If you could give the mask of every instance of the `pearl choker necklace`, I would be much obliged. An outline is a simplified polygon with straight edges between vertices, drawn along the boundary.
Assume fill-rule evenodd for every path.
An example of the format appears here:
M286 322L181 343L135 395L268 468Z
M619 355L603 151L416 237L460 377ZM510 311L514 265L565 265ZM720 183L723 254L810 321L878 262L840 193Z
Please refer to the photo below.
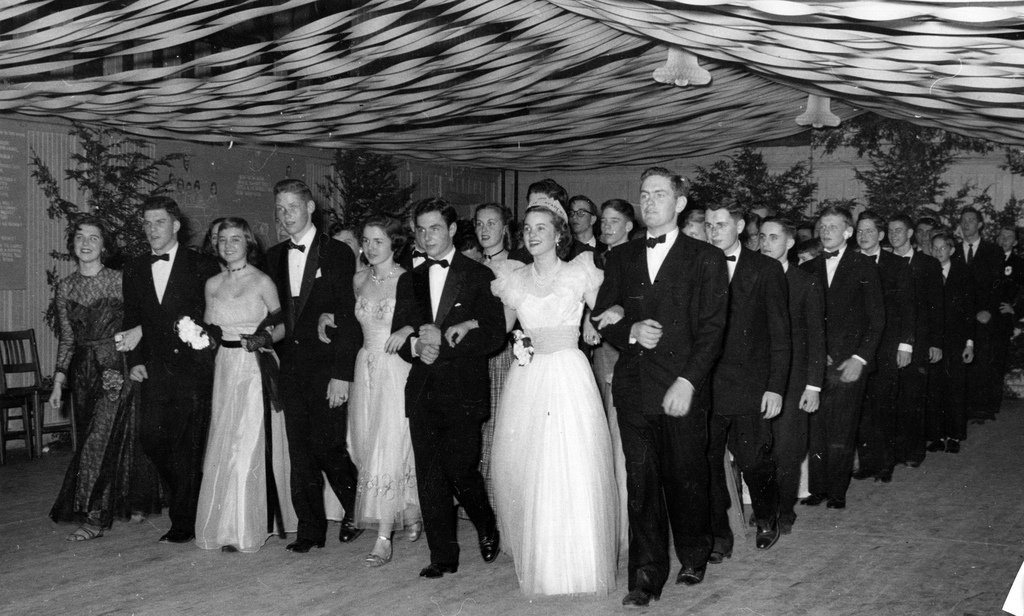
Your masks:
M240 267L234 269L228 268L225 270L230 273L233 272L237 272L242 270L246 268L248 264L247 262Z

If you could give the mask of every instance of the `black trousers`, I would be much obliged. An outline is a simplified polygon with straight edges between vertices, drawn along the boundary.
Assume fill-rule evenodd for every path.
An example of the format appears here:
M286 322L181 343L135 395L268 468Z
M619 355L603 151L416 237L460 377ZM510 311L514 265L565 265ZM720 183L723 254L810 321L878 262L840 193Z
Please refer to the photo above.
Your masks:
M926 433L928 441L936 441L948 438L965 440L967 432L967 413L965 401L967 366L962 359L962 349L955 351L945 349L943 355L943 359L932 367L932 377L929 381L929 402L926 420Z
M995 358L997 334L993 318L986 325L975 321L974 345L974 357L972 363L967 365L967 381L965 398L967 409L968 417L986 416L995 412L997 400L993 400L993 392L997 386ZM998 389L1001 396L1002 386L999 380Z
M926 423L925 418L927 403L928 380L931 367L926 358L918 353L928 353L927 349L914 352L915 360L899 372L899 390L896 409L895 462L920 462L926 457Z
M821 408L810 417L809 443L809 491L813 494L823 494L832 499L845 499L852 475L855 445L867 375L862 373L859 379L852 383L840 382L840 372L834 368L827 370L822 395Z
M444 417L444 409L428 409L410 416L410 430L415 460L419 500L432 563L456 565L459 561L460 550L457 537L457 520L453 497L460 503L480 534L493 532L496 526L496 518L488 498L484 480L479 470L482 420L467 417L456 420Z
M638 378L623 379L616 375L613 393L615 399L626 467L629 529L628 590L641 589L658 595L668 578L670 565L668 551L670 525L677 557L683 566L697 568L705 565L712 546L709 500L709 474L706 455L708 440L707 411L693 409L684 417L643 414L639 404L641 398Z
M895 447L897 416L897 396L900 373L894 365L878 369L867 376L858 431L857 452L861 470L875 474L883 470L892 470L895 464Z
M723 415L712 411L709 434L708 459L710 474L710 489L711 523L715 550L728 554L732 552L734 538L729 523L728 510L730 506L730 495L727 487L724 463L726 447L732 452L750 491L754 517L759 525L768 525L777 518L779 507L779 491L776 479L776 465L772 456L773 438L770 423L759 414L733 415Z
M776 465L776 477L779 493L779 519L791 523L796 519L794 507L799 496L802 462L807 457L809 414L799 408L800 397L803 391L789 393L784 400L783 412L771 421L773 440L772 454Z
M354 509L357 483L357 471L347 449L347 406L330 408L326 395L330 378L322 374L302 377L290 373L281 375L279 388L284 410L290 461L291 499L298 518L297 538L317 542L325 541L327 526L323 495L324 476L339 499L347 517L351 516Z
M1014 315L993 315L993 327L991 344L992 350L992 363L990 376L989 405L992 412L996 413L1000 411L1004 393L1004 385L1010 345L1014 327Z
M159 374L163 371L160 367L148 366L150 377L142 383L142 404L139 411L139 438L142 449L153 463L170 492L167 496L168 513L172 531L194 533L199 491L201 486L203 461L210 415L211 387L209 383L198 384L194 383L187 387L166 375Z

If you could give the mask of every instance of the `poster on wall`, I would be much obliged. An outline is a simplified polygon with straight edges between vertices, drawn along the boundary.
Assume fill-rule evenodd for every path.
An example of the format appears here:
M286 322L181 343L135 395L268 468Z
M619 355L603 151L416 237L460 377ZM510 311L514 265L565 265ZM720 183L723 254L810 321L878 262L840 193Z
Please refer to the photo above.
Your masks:
M158 157L173 153L183 154L185 158L163 173L170 189L169 196L175 199L189 218L192 226L192 244L201 244L210 222L221 217L240 217L246 220L268 247L281 239L274 218L274 204L273 187L277 181L288 178L300 179L312 185L316 182L306 177L308 158L278 151L244 147L208 146L196 144L162 142L158 144Z
M0 129L0 290L23 290L27 288L26 258L26 209L27 201L26 174L26 159L28 155L26 131L15 123L5 123Z

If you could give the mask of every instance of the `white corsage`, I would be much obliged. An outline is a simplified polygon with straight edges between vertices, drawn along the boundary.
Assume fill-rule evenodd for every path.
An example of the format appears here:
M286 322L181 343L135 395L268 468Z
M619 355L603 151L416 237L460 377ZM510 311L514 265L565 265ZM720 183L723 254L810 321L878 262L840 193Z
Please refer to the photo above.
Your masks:
M195 350L203 350L209 348L211 343L209 336L205 330L189 316L182 316L175 324L174 328L180 339L190 347Z
M1004 275L1007 276L1011 276L1013 272L1013 270L1012 266L1006 266L1004 270Z
M534 348L531 339L521 330L515 330L513 333L514 344L513 342L513 352L517 361L520 366L525 366L529 364L534 354Z

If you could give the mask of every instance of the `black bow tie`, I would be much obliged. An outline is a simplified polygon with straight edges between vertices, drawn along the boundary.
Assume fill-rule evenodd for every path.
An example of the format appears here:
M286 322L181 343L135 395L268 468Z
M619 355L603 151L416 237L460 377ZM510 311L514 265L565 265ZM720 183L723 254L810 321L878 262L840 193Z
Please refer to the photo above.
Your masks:
M169 256L169 252L161 255L151 254L150 257L150 263L153 264L159 261L169 261L170 260Z
M301 244L298 244L292 241L289 241L288 248L290 250L297 250L304 253L306 248L307 247Z
M904 259L908 262L910 262L912 258L912 255L909 254L902 257Z
M659 244L666 242L666 235L662 235L655 238L646 238L646 246L649 248L655 248Z
M414 259L418 258L422 258L426 259L427 257L426 253L422 251L414 250L412 253L412 258Z
M449 268L449 263L447 259L437 260L427 258L425 262L428 268L437 265L443 268Z
M839 252L838 250L836 251L824 251L823 254L827 260L828 259L835 258L839 256Z
M735 255L730 255L732 256L727 256L724 258L728 261L734 262L737 260L737 256Z

